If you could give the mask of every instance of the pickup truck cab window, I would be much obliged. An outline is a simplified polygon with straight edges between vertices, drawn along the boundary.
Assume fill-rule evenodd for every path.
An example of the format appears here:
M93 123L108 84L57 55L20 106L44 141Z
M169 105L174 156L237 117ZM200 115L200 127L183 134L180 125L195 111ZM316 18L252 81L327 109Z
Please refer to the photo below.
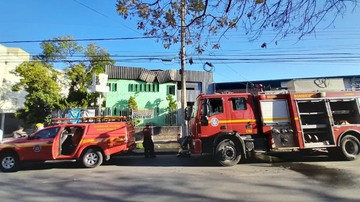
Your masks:
M37 133L32 136L31 135L31 139L42 139L55 138L58 133L60 129L60 127L55 127L53 128L45 129Z

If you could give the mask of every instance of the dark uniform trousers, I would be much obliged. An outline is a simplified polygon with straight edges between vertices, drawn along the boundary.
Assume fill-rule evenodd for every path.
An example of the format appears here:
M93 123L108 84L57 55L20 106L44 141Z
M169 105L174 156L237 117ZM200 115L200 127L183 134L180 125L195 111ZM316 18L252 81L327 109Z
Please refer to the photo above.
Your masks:
M146 128L143 130L144 138L143 145L144 149L145 157L149 157L149 155L151 156L155 156L154 151L154 145L151 135L151 130L150 128Z

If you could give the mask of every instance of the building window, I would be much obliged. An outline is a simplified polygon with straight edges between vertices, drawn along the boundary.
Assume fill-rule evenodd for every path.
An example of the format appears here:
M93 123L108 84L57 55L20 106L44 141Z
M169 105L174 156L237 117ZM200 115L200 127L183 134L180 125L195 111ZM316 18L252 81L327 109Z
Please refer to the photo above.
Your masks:
M154 83L154 87L155 91L154 89L155 92L159 92L159 85L156 83Z
M168 85L168 94L174 95L175 97L175 85Z
M116 92L117 90L117 83L112 83L112 90L110 91Z
M209 99L210 109L210 116L211 116L223 113L223 103L222 98L211 98Z
M112 91L111 84L112 83L107 83L108 88L109 86L109 91Z
M159 92L159 84L157 83L147 83L143 84L129 84L129 92Z
M240 97L242 98L232 98L233 111L234 110L245 110L247 109L246 105L246 101L244 97Z

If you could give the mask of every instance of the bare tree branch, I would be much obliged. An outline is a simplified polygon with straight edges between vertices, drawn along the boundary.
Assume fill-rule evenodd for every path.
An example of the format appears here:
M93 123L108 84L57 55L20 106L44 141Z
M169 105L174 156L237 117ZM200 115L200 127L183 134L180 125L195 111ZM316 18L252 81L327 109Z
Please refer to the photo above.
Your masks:
M346 14L346 6L352 3L356 6L358 0L279 0L268 1L250 0L230 0L226 1L220 0L186 0L186 15L187 41L191 40L196 48L199 49L198 44L205 46L211 43L210 37L218 36L217 42L219 46L221 39L225 38L229 30L243 28L246 33L249 37L249 41L254 41L259 39L265 31L270 31L274 32L274 37L271 42L280 40L290 35L297 35L299 40L306 36L314 33L319 26L327 17L331 16L330 25L334 24L336 17ZM180 26L180 4L181 0L164 0L166 1L157 0L152 3L144 3L140 0L118 0L117 9L119 15L126 19L129 15L133 17L138 16L142 21L139 27L144 30L146 36L152 36L159 37L159 41L163 43L165 48L169 48L171 44L175 43L179 40L179 35L175 34ZM213 47L217 48L220 47L215 44ZM169 8L165 7L170 4Z
M185 26L187 27L191 26L194 22L206 16L207 6L208 8L208 1L210 0L205 0L205 5L204 10L202 14L192 19L190 23L187 25Z
M225 11L225 13L228 13L232 2L232 0L229 0L228 6L227 7Z

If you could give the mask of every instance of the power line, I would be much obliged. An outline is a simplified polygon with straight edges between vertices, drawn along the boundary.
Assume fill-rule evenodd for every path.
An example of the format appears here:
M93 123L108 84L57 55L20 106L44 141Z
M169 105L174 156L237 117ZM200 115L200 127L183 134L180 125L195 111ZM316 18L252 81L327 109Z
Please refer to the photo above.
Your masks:
M148 39L152 39L157 37L123 37L121 38L103 38L85 39L80 39L62 40L52 40L54 39L48 40L37 40L19 41L6 41L0 42L0 44L20 43L40 43L45 41L48 42L56 42L73 41L106 41L123 40L131 40Z
M83 6L88 9L89 9L94 12L100 15L113 21L118 23L127 28L141 35L145 35L144 34L134 29L130 28L130 27L123 24L118 21L113 19L114 18L111 18L108 16L100 12L95 9L88 6L82 3L77 1L78 0L72 0L75 2ZM147 37L151 39L152 39L156 42L158 41L154 40L154 38L159 38L157 37Z
M143 35L143 34L130 27L125 25L121 23L116 20L115 20L104 14L98 11L97 10L90 7L82 3L77 1L78 0L73 0L73 1L86 8L100 15L113 21L118 23L123 26L139 34Z

